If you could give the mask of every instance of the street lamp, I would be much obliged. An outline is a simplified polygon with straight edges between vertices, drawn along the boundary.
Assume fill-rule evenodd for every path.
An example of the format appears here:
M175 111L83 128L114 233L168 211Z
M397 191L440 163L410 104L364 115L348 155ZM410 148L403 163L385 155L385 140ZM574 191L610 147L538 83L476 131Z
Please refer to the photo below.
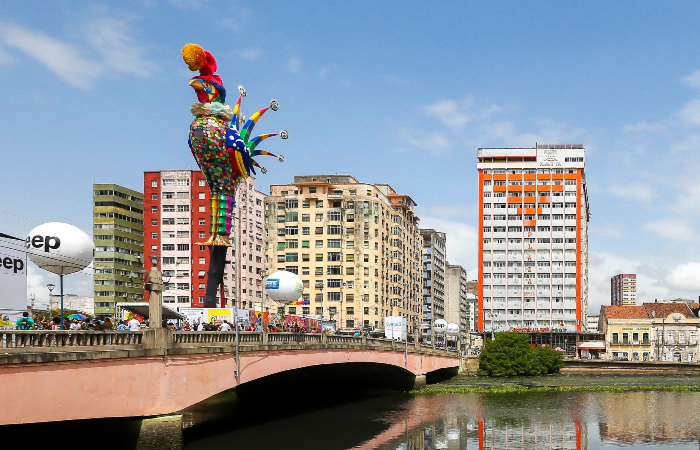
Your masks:
M50 283L51 284L47 284L47 287L50 292L49 303L49 309L51 309L51 300L52 292L55 287L55 285Z

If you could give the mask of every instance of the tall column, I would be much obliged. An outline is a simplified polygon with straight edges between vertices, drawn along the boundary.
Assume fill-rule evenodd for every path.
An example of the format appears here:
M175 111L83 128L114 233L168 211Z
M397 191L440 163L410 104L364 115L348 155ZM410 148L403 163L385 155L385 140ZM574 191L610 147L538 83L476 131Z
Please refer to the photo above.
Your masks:
M166 289L162 282L161 272L154 266L149 273L150 288L149 289L149 328L161 328L162 316L162 292Z

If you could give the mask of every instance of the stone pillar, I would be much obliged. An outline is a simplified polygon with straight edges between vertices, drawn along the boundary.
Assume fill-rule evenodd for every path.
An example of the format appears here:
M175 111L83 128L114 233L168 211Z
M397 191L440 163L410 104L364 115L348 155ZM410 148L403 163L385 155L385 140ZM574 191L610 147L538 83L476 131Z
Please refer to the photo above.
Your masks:
M150 293L149 296L149 328L162 328L162 292L166 289L162 282L161 272L155 267L149 272L149 278L150 286L148 289Z

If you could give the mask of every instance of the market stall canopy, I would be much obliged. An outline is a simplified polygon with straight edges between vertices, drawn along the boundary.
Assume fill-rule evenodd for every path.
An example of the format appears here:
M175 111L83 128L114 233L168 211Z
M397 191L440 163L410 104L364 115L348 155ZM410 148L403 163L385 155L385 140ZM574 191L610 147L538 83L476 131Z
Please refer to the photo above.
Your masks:
M149 303L145 302L131 302L127 303L116 303L117 312L117 316L121 318L121 310L129 311L136 315L140 316L147 319L149 318ZM180 319L185 321L186 316L167 306L162 305L162 319L175 320Z
M579 349L594 350L605 350L606 348L605 343L602 341L589 341L579 344L578 347Z

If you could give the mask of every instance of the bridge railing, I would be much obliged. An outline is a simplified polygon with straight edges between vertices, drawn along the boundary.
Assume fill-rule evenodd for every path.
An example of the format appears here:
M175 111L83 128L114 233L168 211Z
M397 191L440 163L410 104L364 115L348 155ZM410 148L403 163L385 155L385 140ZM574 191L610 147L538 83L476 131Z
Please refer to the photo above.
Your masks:
M60 330L0 330L0 353L35 353L40 352L114 350L144 350L156 348L193 349L236 347L236 332L204 331L200 332L184 331L172 331L161 329L146 329L141 331L82 331ZM241 351L257 350L262 346L268 347L289 348L317 346L328 348L369 348L377 350L403 351L454 355L454 351L436 350L429 346L419 345L380 338L331 334L325 334L274 332L248 332L240 331L239 336L239 347ZM163 333L161 338L157 338L159 333Z
M240 331L239 336L239 345L242 351L247 351L246 347L267 346L308 346L312 345L335 346L369 347L379 350L386 350L401 351L405 349L413 352L419 349L423 352L455 353L455 352L437 349L422 344L418 347L413 343L407 343L390 339L330 334L297 333L283 332L254 332ZM172 346L178 348L209 347L226 347L235 346L235 332L203 331L199 332L185 331L172 332Z
M49 348L62 349L77 349L78 347L94 349L98 348L111 349L143 349L143 331L86 331L64 330L0 330L0 352L4 353L42 351Z

